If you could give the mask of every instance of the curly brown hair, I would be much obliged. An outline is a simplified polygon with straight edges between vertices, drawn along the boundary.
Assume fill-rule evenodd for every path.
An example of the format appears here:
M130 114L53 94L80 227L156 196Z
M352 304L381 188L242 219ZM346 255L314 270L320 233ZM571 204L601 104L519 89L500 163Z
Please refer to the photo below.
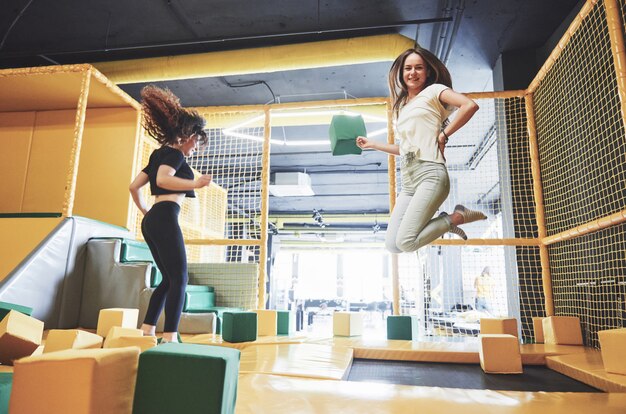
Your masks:
M148 134L154 138L162 145L175 144L186 141L193 136L197 136L198 142L201 146L207 142L207 136L204 130L206 123L203 117L199 115L197 111L183 108L178 97L173 94L169 89L163 89L153 85L148 85L141 90L142 104L142 124Z
M391 98L393 106L393 113L397 119L400 108L406 103L408 95L408 90L402 76L404 64L408 56L412 54L416 54L422 57L428 68L429 73L425 86L429 86L436 83L442 84L452 88L452 83L450 74L446 66L429 50L419 47L407 50L398 56L393 63L389 73L389 86Z

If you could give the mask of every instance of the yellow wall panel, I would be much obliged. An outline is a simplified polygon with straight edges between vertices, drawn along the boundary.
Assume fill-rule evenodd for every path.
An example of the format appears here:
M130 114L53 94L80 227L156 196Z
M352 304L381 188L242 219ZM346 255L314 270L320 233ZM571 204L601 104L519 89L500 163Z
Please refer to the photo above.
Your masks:
M0 281L10 272L63 220L62 218L0 218Z
M3 149L0 153L0 175L4 178L0 190L0 213L12 213L21 212L28 161L36 114L32 112L15 112L11 113L0 113L0 145Z
M130 107L122 108L88 109L86 117L79 163L75 202L73 214L95 219L120 226L126 227L129 214L129 205L130 195L128 187L133 178L133 161L135 153L138 125L137 111Z
M22 212L61 212L63 205L72 145L74 138L74 130L76 110L63 110L61 111L47 111L37 113L37 117L32 142L30 157L28 165Z

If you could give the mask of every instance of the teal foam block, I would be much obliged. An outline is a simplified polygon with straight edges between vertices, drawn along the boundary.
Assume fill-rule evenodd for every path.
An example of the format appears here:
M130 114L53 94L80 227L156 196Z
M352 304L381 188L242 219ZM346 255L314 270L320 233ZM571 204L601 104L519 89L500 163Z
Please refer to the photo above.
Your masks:
M227 342L234 343L254 341L257 339L258 329L258 315L254 312L223 312L222 331L222 339Z
M5 302L0 301L0 322L11 310L15 310L26 315L31 316L33 311L33 309L29 307L21 305Z
M356 145L356 138L359 136L366 136L367 132L363 118L359 114L358 116L340 115L334 115L331 122L329 132L331 144L332 155L361 154L362 150Z
M208 311L210 309L215 307L215 293L212 287L201 285L187 285L185 293L185 299L183 307L183 312L199 313Z
M417 317L413 316L391 315L387 317L387 339L392 340L416 340L419 327Z
M205 413L220 414L233 414L235 410L239 369L240 351L234 348L178 343L167 343L147 350L140 354L132 414L176 413L195 414Z

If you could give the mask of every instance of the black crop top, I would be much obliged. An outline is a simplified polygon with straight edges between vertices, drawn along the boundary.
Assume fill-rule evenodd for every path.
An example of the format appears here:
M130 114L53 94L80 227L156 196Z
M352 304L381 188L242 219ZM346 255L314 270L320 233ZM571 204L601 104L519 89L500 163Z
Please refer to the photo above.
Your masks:
M192 198L196 197L194 190L184 191L169 190L157 186L156 181L158 169L162 165L166 165L170 166L176 170L174 176L185 179L194 179L193 171L187 163L182 152L174 148L168 146L164 146L153 151L150 157L148 165L142 171L147 174L149 178L151 194L154 195L177 194L184 194L188 197Z

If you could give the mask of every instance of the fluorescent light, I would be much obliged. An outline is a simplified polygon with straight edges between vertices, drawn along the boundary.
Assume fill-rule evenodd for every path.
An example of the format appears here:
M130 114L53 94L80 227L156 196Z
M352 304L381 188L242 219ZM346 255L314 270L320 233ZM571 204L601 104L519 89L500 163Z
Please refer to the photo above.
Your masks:
M312 111L290 112L271 112L269 117L283 118L308 116L333 115L341 114L351 116L362 116L363 119L378 122L382 122L386 123L387 119L378 116L366 114L362 114L352 111L340 109L342 110ZM226 135L258 142L263 142L265 138L234 131L238 129L264 119L264 115L259 115L227 128L222 129L222 133ZM270 139L270 143L275 145L292 146L310 146L329 145L329 139L293 140L289 141L274 139ZM370 133L368 137L378 136L387 133L387 128L383 128Z

